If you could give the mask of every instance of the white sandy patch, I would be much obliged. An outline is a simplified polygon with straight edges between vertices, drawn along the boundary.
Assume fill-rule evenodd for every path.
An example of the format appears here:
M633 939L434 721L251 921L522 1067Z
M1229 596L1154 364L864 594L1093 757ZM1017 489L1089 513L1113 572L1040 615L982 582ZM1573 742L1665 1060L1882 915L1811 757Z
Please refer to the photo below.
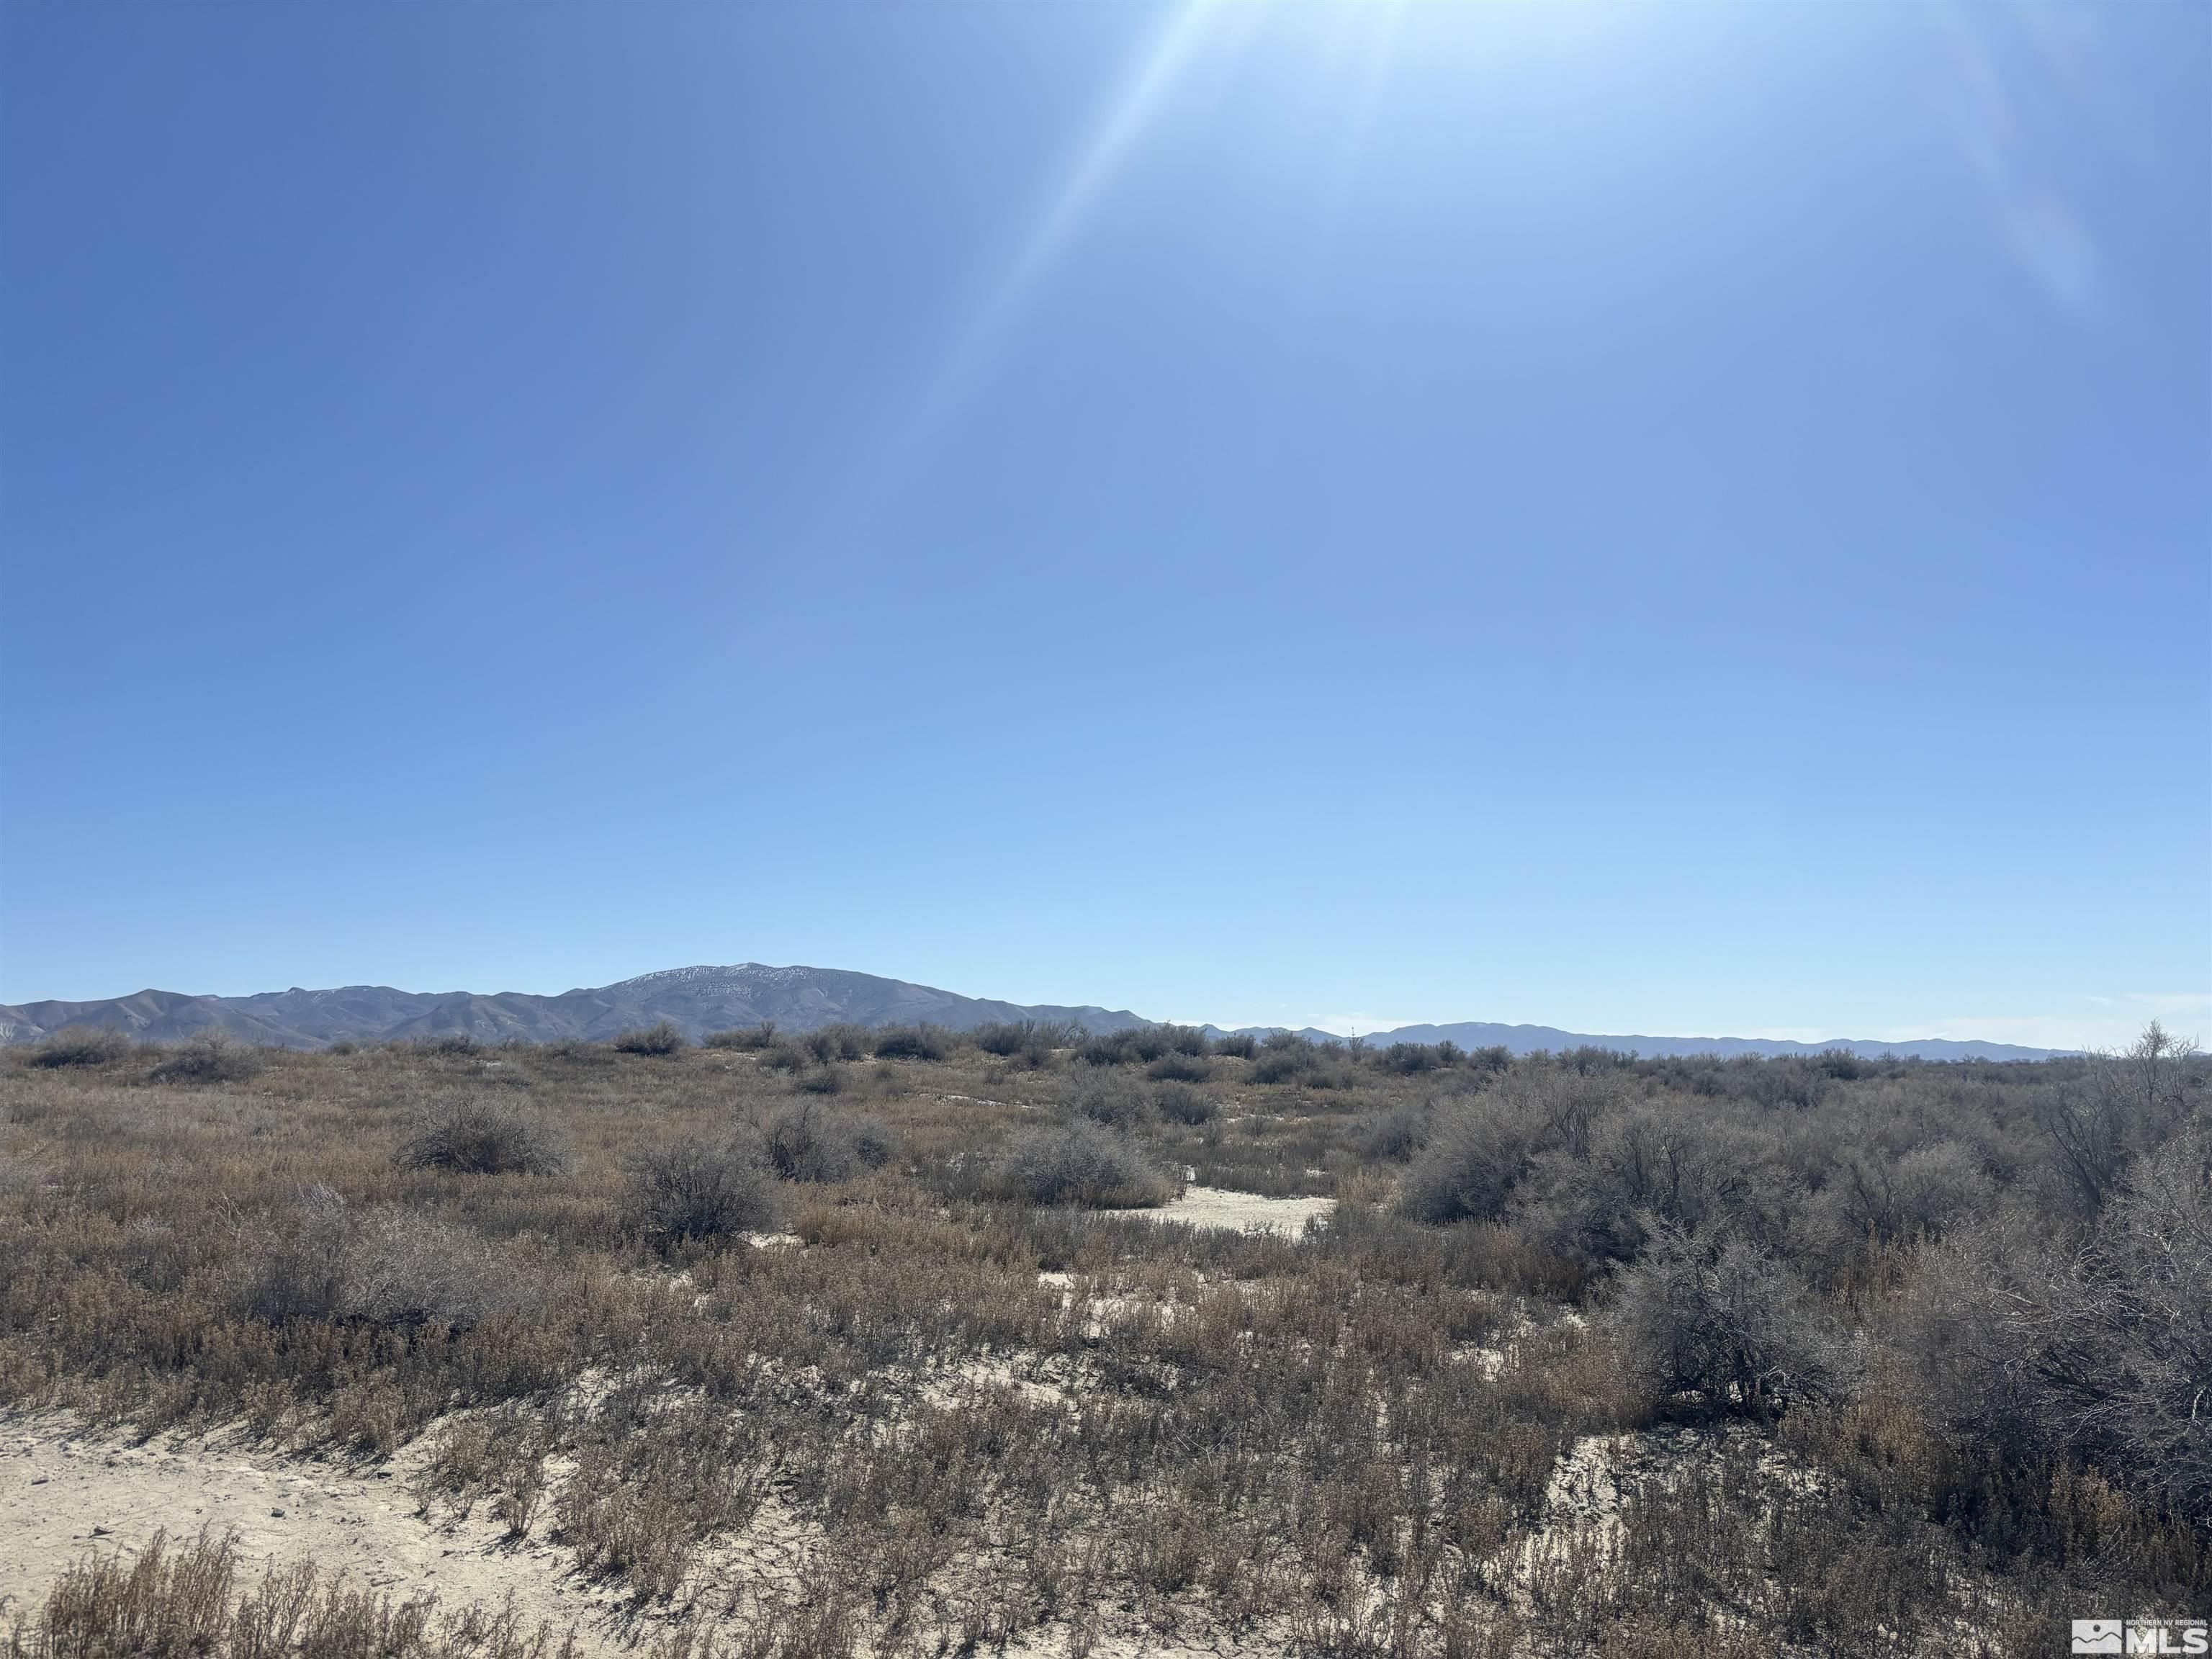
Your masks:
M157 1437L140 1446L126 1436L86 1431L70 1413L0 1414L0 1620L32 1616L63 1570L94 1550L135 1555L161 1529L177 1540L235 1528L246 1580L306 1557L331 1576L341 1571L398 1597L432 1591L447 1609L501 1605L510 1595L526 1626L546 1622L556 1633L577 1625L579 1644L589 1651L614 1650L607 1623L622 1595L618 1587L594 1586L573 1577L573 1557L536 1537L511 1542L484 1504L459 1523L421 1516L410 1480L428 1450L429 1437L417 1440L379 1470L355 1470L252 1448L233 1431Z
M1270 1231L1294 1238L1303 1235L1308 1219L1317 1219L1325 1224L1336 1206L1336 1199L1315 1197L1270 1198L1257 1194L1192 1185L1176 1201L1154 1208L1101 1211L1103 1215L1252 1233Z

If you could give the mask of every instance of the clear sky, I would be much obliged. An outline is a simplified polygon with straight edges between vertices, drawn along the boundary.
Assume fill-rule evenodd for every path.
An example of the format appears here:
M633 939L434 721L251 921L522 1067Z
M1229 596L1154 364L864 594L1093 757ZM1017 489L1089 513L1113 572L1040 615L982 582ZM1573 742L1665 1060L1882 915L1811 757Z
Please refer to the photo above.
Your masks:
M2112 1042L2154 1013L2212 1040L2212 8L763 5L200 6L0 7L0 1000L347 984L550 992L690 962L793 962L881 972L974 994L1242 1024L1524 1019L1585 1030Z

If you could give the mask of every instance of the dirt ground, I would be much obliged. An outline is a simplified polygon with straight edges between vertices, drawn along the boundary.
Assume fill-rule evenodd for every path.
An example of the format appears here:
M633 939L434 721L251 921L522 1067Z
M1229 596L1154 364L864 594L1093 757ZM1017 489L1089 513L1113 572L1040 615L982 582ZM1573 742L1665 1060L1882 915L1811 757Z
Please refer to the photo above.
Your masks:
M160 1529L188 1539L204 1528L236 1530L244 1558L253 1573L304 1558L398 1595L432 1591L447 1607L513 1601L527 1623L578 1627L580 1644L595 1650L612 1644L618 1592L579 1581L565 1553L538 1539L507 1541L502 1526L481 1515L457 1524L422 1514L410 1480L427 1443L420 1439L384 1466L359 1471L247 1447L235 1430L149 1439L85 1431L70 1413L48 1412L0 1419L0 1623L30 1613L65 1566L95 1550L137 1553Z

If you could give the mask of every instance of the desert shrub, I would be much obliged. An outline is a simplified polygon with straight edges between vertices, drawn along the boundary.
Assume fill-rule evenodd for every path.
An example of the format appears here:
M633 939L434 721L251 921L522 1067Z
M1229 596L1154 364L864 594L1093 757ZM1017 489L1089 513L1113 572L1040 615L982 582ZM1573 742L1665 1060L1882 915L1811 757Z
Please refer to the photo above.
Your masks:
M1091 1034L1076 1047L1076 1058L1084 1064L1097 1066L1107 1066L1126 1063L1135 1057L1127 1039L1127 1033Z
M1212 1097L1186 1082L1170 1081L1161 1085L1155 1093L1154 1103L1158 1115L1167 1121L1188 1126L1197 1126L1211 1121L1218 1112L1218 1104Z
M984 1053L1004 1057L1018 1054L1036 1030L1033 1022L990 1022L976 1026L969 1034L970 1040Z
M1147 1066L1146 1075L1153 1080L1197 1083L1206 1081L1211 1076L1212 1068L1205 1058L1171 1050Z
M804 1070L812 1057L809 1049L794 1042L777 1041L770 1043L762 1052L761 1063L771 1070L794 1072Z
M1628 1376L1661 1399L1689 1392L1711 1407L1755 1407L1778 1401L1837 1393L1844 1376L1844 1352L1815 1321L1802 1288L1785 1268L1747 1240L1705 1241L1670 1231L1660 1234L1640 1261L1622 1273L1613 1315L1616 1342Z
M1951 1139L1915 1148L1897 1159L1873 1153L1849 1157L1826 1186L1844 1226L1855 1235L1887 1243L1918 1238L1936 1238L1985 1214L1995 1200L1996 1189L1973 1151Z
M419 1054L439 1055L459 1055L472 1054L477 1046L475 1037L466 1030L421 1035L412 1039L408 1045Z
M804 1182L836 1182L851 1179L865 1169L878 1167L888 1160L896 1144L889 1130L876 1120L809 1102L790 1103L770 1114L762 1127L761 1150L769 1167L782 1179Z
M1313 1071L1321 1064L1320 1054L1315 1045L1294 1034L1279 1032L1270 1036L1260 1050L1249 1073L1252 1082L1271 1084L1291 1082Z
M219 1030L209 1030L167 1051L166 1056L155 1066L152 1075L159 1081L198 1084L224 1083L247 1080L259 1073L264 1064L264 1056L258 1049L240 1042Z
M434 1100L419 1108L393 1156L395 1165L406 1170L435 1169L463 1173L491 1174L514 1172L540 1175L563 1174L570 1164L570 1150L566 1134L556 1122L501 1101L471 1096L453 1096Z
M1407 1172L1401 1188L1401 1206L1408 1215L1431 1224L1497 1219L1532 1164L1537 1127L1511 1103L1496 1096L1485 1096L1459 1106L1438 1121L1427 1145Z
M1257 1040L1251 1033L1229 1033L1213 1039L1212 1045L1213 1052L1218 1055L1249 1060L1257 1054L1259 1047Z
M663 1019L650 1027L624 1030L613 1038L611 1045L617 1052L638 1055L663 1057L678 1054L690 1045L682 1031L670 1020Z
M1101 1124L1080 1118L1062 1124L1038 1125L1016 1133L994 1165L994 1185L1001 1195L1038 1205L1092 1207L1146 1207L1164 1203L1172 1194L1172 1186L1131 1140Z
M1369 1115L1354 1126L1350 1136L1353 1145L1364 1158L1379 1161L1395 1161L1409 1158L1422 1144L1428 1132L1428 1114L1425 1108L1402 1104Z
M800 1045L817 1060L825 1065L839 1061L854 1061L869 1056L873 1042L866 1029L847 1022L823 1026L807 1033L799 1039Z
M781 1211L775 1182L758 1134L737 1130L717 1137L694 1136L638 1148L624 1162L626 1184L617 1205L617 1217L623 1228L663 1245L765 1230L774 1224Z
M599 1067L612 1064L612 1052L606 1045L572 1037L554 1040L541 1046L538 1052L544 1057L558 1060L568 1066Z
M711 1048L741 1051L758 1051L769 1048L775 1042L776 1029L773 1021L763 1021L757 1026L711 1032L703 1038L703 1045Z
M1410 1075L1437 1069L1447 1063L1436 1047L1410 1042L1393 1042L1375 1054L1375 1062L1381 1070L1404 1075Z
M30 1050L31 1064L48 1068L100 1066L124 1058L131 1054L133 1047L126 1033L110 1028L82 1027L58 1032Z
M2009 1227L1985 1227L1922 1255L1897 1343L1914 1368L1919 1399L1930 1415L1968 1437L1990 1440L2024 1461L2063 1455L2085 1458L2201 1527L2212 1519L2212 1129L2198 1128L2136 1162L2112 1190L2102 1222L2081 1240L2051 1237L2045 1224L2021 1217Z
M999 1022L980 1025L969 1033L969 1039L984 1053L1004 1058L1013 1058L1035 1069L1049 1065L1054 1050L1063 1047L1087 1046L1083 1032L1075 1028L1036 1021Z
M357 1212L328 1186L318 1184L257 1242L243 1259L239 1298L248 1314L276 1324L295 1319L358 1319L384 1325L435 1322L462 1328L534 1301L535 1286L482 1237L417 1212L389 1206Z
M1076 1079L1070 1101L1076 1113L1090 1121L1127 1130L1151 1121L1152 1103L1142 1089L1118 1071L1086 1068Z
M850 1081L847 1068L841 1065L829 1064L806 1073L800 1079L799 1086L804 1092L819 1096L833 1096L846 1092Z
M338 1315L386 1324L434 1321L456 1326L473 1326L495 1313L511 1311L534 1300L532 1287L481 1235L418 1212L392 1206L364 1212L352 1229L347 1244Z
M952 1050L949 1034L938 1027L924 1024L890 1028L877 1035L873 1051L877 1058L919 1060L935 1062L945 1060Z
M1148 1041L1161 1045L1162 1054L1176 1054L1191 1057L1204 1057L1211 1052L1211 1045L1202 1029L1189 1026L1169 1024L1157 1027L1146 1034ZM1148 1060L1161 1057L1156 1054L1145 1056Z

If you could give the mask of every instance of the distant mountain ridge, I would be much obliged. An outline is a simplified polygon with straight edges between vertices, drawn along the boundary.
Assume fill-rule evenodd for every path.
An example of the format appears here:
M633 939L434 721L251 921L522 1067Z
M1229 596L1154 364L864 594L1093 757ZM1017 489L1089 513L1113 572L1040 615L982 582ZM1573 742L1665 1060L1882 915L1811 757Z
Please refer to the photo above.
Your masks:
M1359 1040L1370 1048L1396 1042L1432 1044L1449 1040L1465 1050L1502 1045L1517 1055L1589 1047L1655 1058L1708 1055L1728 1058L1748 1054L1768 1058L1808 1056L1840 1049L1868 1059L1889 1054L1926 1060L2024 1060L2046 1059L2074 1052L1968 1040L1932 1039L1899 1041L1838 1038L1808 1042L1778 1039L1582 1034L1545 1026L1462 1021L1445 1024L1416 1024L1361 1035ZM1308 1027L1296 1033L1314 1041L1344 1041L1337 1035ZM1238 1031L1263 1037L1281 1028L1252 1027ZM1228 1035L1209 1025L1209 1034Z
M215 1029L249 1042L314 1049L339 1041L378 1042L465 1035L481 1042L598 1040L667 1018L695 1042L712 1031L774 1023L780 1030L804 1031L841 1022L869 1027L927 1023L961 1031L994 1022L1036 1021L1073 1025L1095 1035L1151 1027L1161 1022L1095 1006L1023 1005L980 999L861 972L747 963L661 969L605 987L577 988L553 996L517 993L415 993L369 985L224 997L151 990L107 1000L0 1005L0 1043L25 1042L73 1028L115 1028L141 1041L178 1041ZM1516 1054L1595 1046L1647 1055L1810 1054L1833 1048L1934 1060L2037 1060L2063 1052L1995 1043L1934 1039L1900 1043L1849 1039L1807 1043L1768 1039L1594 1036L1543 1026L1470 1023L1407 1026L1364 1036L1368 1043L1453 1042L1468 1049L1502 1044ZM1302 1035L1334 1042L1334 1034L1310 1030ZM1276 1028L1243 1028L1262 1036Z
M249 1042L310 1049L340 1041L392 1041L465 1034L481 1042L599 1040L666 1018L696 1042L711 1031L774 1023L781 1030L803 1031L844 1021L871 1027L925 1022L961 1030L998 1021L1048 1020L1103 1034L1152 1024L1133 1013L1091 1006L1026 1006L975 998L859 972L749 963L664 969L605 987L578 988L552 997L526 994L413 993L373 986L265 993L240 997L198 996L153 990L105 1000L0 1006L0 1042L21 1042L75 1027L118 1028L143 1041L175 1041L215 1029Z

